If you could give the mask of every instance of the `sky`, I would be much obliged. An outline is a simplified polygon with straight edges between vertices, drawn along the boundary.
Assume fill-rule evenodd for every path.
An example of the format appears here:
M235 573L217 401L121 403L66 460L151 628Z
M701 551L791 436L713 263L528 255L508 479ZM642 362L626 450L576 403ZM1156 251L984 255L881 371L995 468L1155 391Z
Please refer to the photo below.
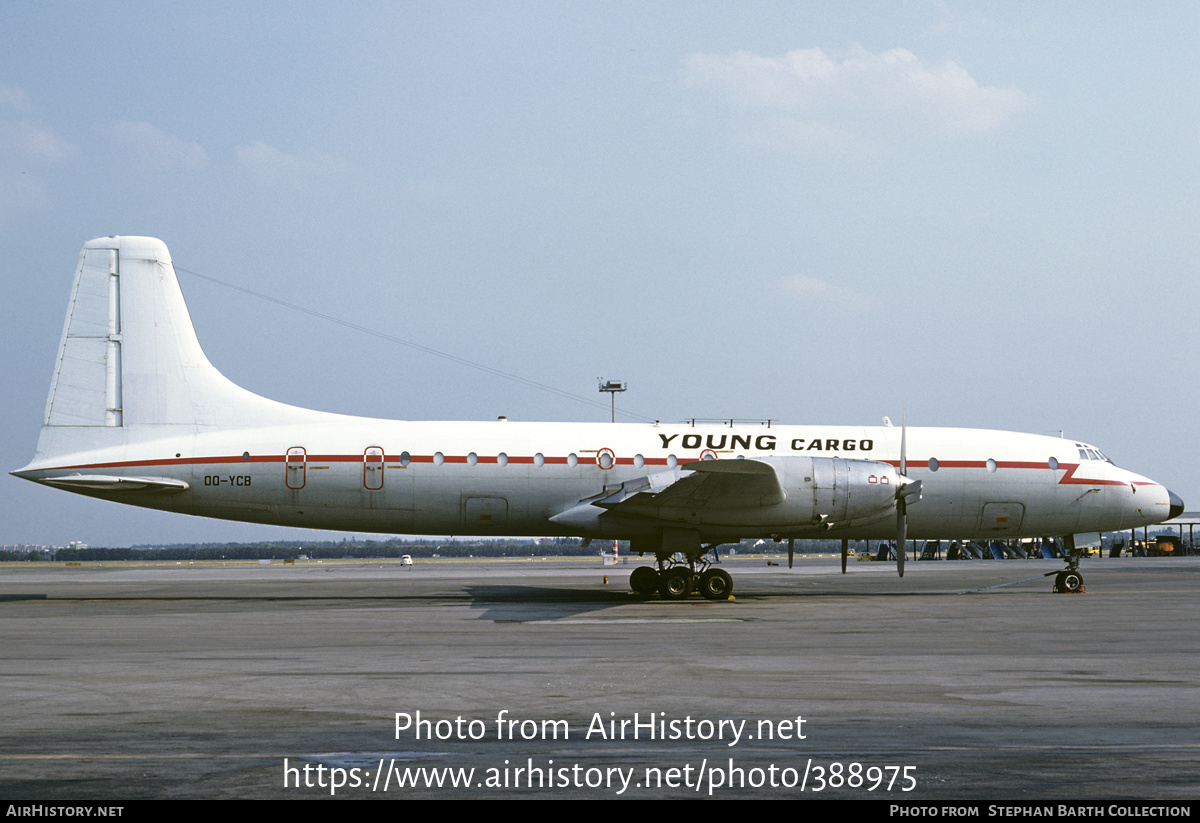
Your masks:
M330 411L402 419L608 420L597 377L627 381L619 419L769 418L788 423L877 424L884 414L913 426L961 426L1057 434L1095 444L1117 463L1161 482L1200 509L1196 430L1200 232L1200 8L1193 3L770 2L88 3L9 0L0 7L0 339L4 353L0 466L11 472L33 457L79 248L92 237L116 234L159 236L169 247L208 359L235 382L273 399ZM0 475L0 543L115 545L318 537L313 533L150 512L68 494ZM595 406L396 343L401 339L599 403Z

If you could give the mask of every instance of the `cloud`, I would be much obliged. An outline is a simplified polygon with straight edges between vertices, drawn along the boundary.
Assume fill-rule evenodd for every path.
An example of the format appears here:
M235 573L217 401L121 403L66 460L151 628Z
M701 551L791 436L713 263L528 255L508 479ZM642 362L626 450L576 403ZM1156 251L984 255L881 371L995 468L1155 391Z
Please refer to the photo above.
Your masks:
M0 85L0 105L7 106L22 112L28 111L30 107L28 99L24 92L21 89Z
M296 188L302 188L315 179L339 176L350 168L350 164L342 158L334 156L311 154L305 158L289 154L260 141L256 140L235 148L235 156L238 163L264 181Z
M49 166L73 159L80 153L78 147L36 122L26 119L16 120L0 119L0 226L6 225L10 220L19 215L43 211L50 207L52 200L48 188L38 172ZM20 90L0 86L0 103L24 110L28 108L28 101Z
M837 309L859 309L874 306L876 302L872 297L864 295L852 289L835 286L821 279L801 274L795 274L773 280L769 285L775 290L785 296L798 300L806 305Z
M48 130L28 120L12 121L0 120L0 153L8 159L8 163L53 162L71 158L77 155L78 151L77 147Z
M31 119L10 120L0 118L0 164L8 168L19 167L23 170L30 164L59 161L75 157L78 153L77 147ZM31 108L28 99L22 89L0 85L0 105L25 113Z
M19 215L44 211L50 207L52 200L44 182L37 176L8 168L0 168L0 227L7 225L9 221Z
M929 62L900 47L874 54L858 48L839 58L815 48L791 51L779 58L763 57L744 50L727 55L695 54L687 58L682 72L683 84L757 116L757 126L765 125L800 144L848 148L856 151L882 148L897 138L953 138L989 132L1001 127L1032 100L1018 89L982 85L954 61Z
M125 121L114 124L106 130L118 146L124 150L142 167L160 170L196 170L207 166L209 158L204 148L196 142L189 142L164 132L153 125L144 121L132 122Z

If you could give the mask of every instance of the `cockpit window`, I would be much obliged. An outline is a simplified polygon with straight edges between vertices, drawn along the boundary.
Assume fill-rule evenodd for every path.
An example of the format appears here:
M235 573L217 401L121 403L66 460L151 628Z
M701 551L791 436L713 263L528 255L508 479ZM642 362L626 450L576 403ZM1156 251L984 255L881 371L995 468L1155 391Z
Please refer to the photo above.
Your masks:
M1095 460L1107 462L1114 465L1112 461L1098 449L1081 443L1075 443L1079 451L1080 460Z

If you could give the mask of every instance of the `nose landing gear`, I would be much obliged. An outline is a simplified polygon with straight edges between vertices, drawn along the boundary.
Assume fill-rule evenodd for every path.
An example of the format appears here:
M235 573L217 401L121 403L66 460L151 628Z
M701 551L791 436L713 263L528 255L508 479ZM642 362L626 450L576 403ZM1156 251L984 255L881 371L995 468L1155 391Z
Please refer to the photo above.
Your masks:
M1063 537L1063 544L1067 568L1055 574L1055 581L1053 589L1053 593L1086 593L1083 577L1079 570L1079 563L1080 555L1075 545L1074 534Z

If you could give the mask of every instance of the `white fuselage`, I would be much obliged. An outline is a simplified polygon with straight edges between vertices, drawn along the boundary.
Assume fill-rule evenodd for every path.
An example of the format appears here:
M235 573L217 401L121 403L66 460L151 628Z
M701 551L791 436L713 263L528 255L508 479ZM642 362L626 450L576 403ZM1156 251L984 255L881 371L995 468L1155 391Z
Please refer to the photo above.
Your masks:
M173 478L189 485L180 493L131 495L117 491L89 490L85 493L182 513L303 527L408 534L517 535L576 534L620 539L662 527L664 523L630 520L583 529L565 527L549 519L610 486L680 467L710 451L719 459L750 458L770 463L779 471L788 499L776 505L744 511L734 520L701 510L674 523L698 529L706 539L776 536L892 537L895 521L886 516L867 523L822 525L813 522L812 493L788 470L805 457L834 457L899 465L900 429L888 427L390 421L321 414L321 422L205 432L192 427L162 427L154 440L73 455L44 468L32 465L21 473L33 480L73 474ZM908 509L910 539L1044 536L1134 528L1167 520L1170 501L1164 486L1086 454L1074 441L1037 435L970 429L908 428L907 474L922 481L922 497Z

